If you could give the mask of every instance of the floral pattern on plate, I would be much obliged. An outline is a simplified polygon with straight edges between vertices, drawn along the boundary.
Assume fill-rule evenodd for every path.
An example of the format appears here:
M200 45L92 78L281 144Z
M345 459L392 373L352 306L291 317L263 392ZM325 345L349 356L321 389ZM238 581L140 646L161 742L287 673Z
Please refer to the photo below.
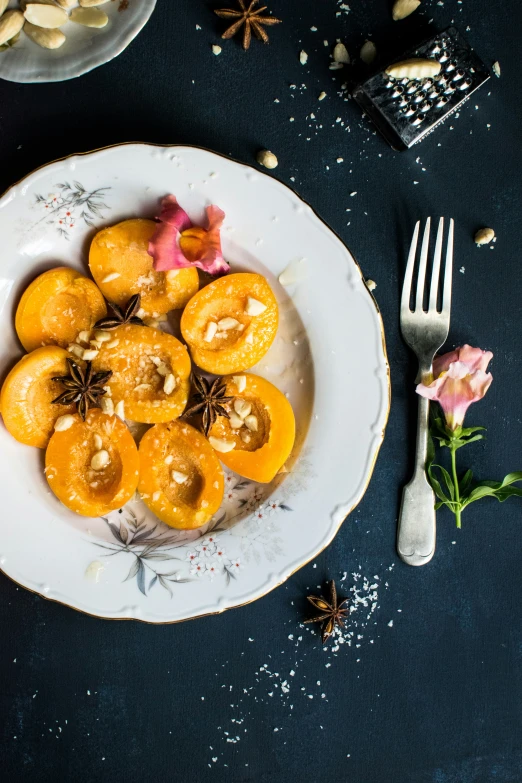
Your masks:
M111 208L103 202L110 187L100 187L90 191L83 186L79 181L74 181L71 186L70 182L57 183L54 191L45 196L40 193L35 195L35 207L47 211L34 225L33 228L43 222L54 227L63 238L70 241L70 232L79 222L91 228L95 227L95 218L104 219L104 211Z
M156 520L150 521L129 507L111 517L103 517L112 537L107 542L96 541L95 545L108 553L108 557L127 555L131 565L124 581L132 581L146 597L155 586L161 587L172 596L175 585L187 583L202 577L212 580L216 577L224 577L227 585L236 578L246 563L253 561L259 563L263 555L268 561L283 551L281 547L282 540L277 534L278 522L274 517L279 512L291 512L292 508L281 500L266 496L267 488L227 471L225 475L225 493L223 506L210 523L197 530L175 530ZM241 518L245 526L236 530L235 524ZM228 544L233 551L238 548L238 541L240 553L228 553Z

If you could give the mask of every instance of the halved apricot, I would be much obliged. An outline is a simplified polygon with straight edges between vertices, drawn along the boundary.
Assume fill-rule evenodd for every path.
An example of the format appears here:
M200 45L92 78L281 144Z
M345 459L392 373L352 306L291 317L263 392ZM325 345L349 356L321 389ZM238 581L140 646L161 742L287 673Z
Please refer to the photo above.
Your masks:
M193 360L203 370L219 375L241 371L256 364L267 352L275 337L278 325L278 308L276 299L266 279L259 274L237 273L217 279L199 291L186 306L181 319L181 331L190 349Z
M220 415L210 431L209 441L217 451L220 459L225 465L240 475L257 482L266 483L270 482L284 465L292 450L295 437L295 420L292 408L285 396L273 384L261 377L250 373L245 373L241 375L225 378L226 388L226 395L234 398L230 405L230 420Z
M24 348L29 352L44 345L53 344L66 347L75 340L80 331L92 329L95 322L106 315L106 306L102 294L93 282L73 269L66 267L57 267L38 276L23 293L16 312L15 327L19 338Z
M143 219L130 219L98 232L92 241L89 257L89 265L94 279L107 299L119 305L124 305L132 295L139 293L141 297L141 307L146 315L156 317L171 310L182 308L197 291L199 286L197 269L193 267L165 272L156 272L153 268L153 259L148 253L148 244L157 226L154 221Z
M78 414L72 416L67 429L53 432L46 453L46 475L50 488L59 500L72 511L83 516L96 517L122 507L133 495L137 487L139 476L139 457L137 447L127 426L117 416L104 414L100 409L91 409L83 422Z
M141 467L138 489L144 502L160 520L173 527L180 529L191 529L199 527L208 522L220 507L224 491L224 477L218 458L206 439L194 428L184 422L174 421L167 424L159 424L148 430L141 440L139 450Z
M53 431L55 422L58 416L76 411L74 404L68 406L51 404L64 390L60 383L52 380L53 377L66 375L69 371L66 360L69 355L63 348L56 346L46 346L37 349L26 355L12 368L2 386L0 402L4 423L7 429L14 438L24 444L45 449Z
M110 332L111 340L103 342L93 363L95 371L111 370L113 374L107 384L113 404L124 401L125 417L137 422L150 423L166 422L176 418L182 413L186 405L190 384L191 363L186 347L172 335L149 327L127 324Z

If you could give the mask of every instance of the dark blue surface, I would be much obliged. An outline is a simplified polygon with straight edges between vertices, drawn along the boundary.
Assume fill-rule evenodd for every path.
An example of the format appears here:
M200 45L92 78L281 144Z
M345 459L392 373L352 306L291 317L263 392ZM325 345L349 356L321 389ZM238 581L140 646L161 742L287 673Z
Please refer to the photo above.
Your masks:
M447 512L439 512L437 554L429 566L412 570L397 559L394 546L400 489L410 473L414 426L413 363L398 333L398 299L404 253L415 218L443 213L456 219L456 268L452 319L451 344L467 341L494 351L493 384L485 400L470 411L469 424L487 424L488 439L465 450L479 476L495 478L522 467L521 322L521 126L520 3L465 0L423 1L422 10L403 22L392 23L387 0L356 2L346 15L335 0L270 0L269 7L285 24L270 29L271 47L254 42L246 55L233 40L217 58L210 49L224 25L210 11L228 2L158 0L158 8L139 38L115 61L80 79L61 84L31 86L0 83L0 189L55 157L127 140L199 144L252 163L258 147L273 149L281 163L273 174L296 189L344 239L377 287L375 293L384 317L392 374L393 400L387 434L368 493L327 550L277 590L254 604L218 616L166 627L93 619L42 599L0 577L1 767L8 781L208 781L398 783L518 783L522 778L521 673L521 618L522 502L483 501L465 512L460 532ZM405 49L454 21L487 63L499 60L503 70L453 119L409 153L393 153L361 117L359 109L336 94L347 73L329 71L325 39L343 38L353 54L369 35L382 52ZM359 573L378 585L376 607L368 620L363 606L352 615L353 643L325 652L313 632L299 624L306 612L304 597L326 578L342 579L347 594ZM475 248L471 236L482 225L491 225L499 236L493 250ZM306 68L298 64L301 47L310 54Z

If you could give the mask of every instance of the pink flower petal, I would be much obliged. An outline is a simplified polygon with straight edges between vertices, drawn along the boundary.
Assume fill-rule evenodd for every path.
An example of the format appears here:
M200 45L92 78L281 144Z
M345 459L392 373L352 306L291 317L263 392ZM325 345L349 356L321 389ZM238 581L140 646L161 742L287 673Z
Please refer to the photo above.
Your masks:
M166 223L176 228L180 233L192 226L192 223L188 215L180 206L175 196L171 194L163 198L161 205L161 212L157 219L161 222Z

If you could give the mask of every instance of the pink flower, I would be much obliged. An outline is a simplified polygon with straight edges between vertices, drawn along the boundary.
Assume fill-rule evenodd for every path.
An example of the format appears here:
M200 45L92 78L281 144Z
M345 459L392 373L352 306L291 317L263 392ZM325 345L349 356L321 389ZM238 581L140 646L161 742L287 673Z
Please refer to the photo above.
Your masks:
M447 425L450 429L454 430L463 424L467 408L473 403L482 399L485 395L493 379L492 374L486 372L487 367L493 356L491 352L465 345L460 348L436 358L433 365L433 372L434 380L428 384L420 383L416 390L418 394L431 400L439 402L444 412Z
M164 271L195 266L213 275L222 274L228 271L229 267L222 254L221 248L220 229L226 214L214 204L206 208L208 228L193 225L188 215L179 205L174 195L168 195L162 201L158 225L149 243L148 252L154 259L153 265L155 270Z

